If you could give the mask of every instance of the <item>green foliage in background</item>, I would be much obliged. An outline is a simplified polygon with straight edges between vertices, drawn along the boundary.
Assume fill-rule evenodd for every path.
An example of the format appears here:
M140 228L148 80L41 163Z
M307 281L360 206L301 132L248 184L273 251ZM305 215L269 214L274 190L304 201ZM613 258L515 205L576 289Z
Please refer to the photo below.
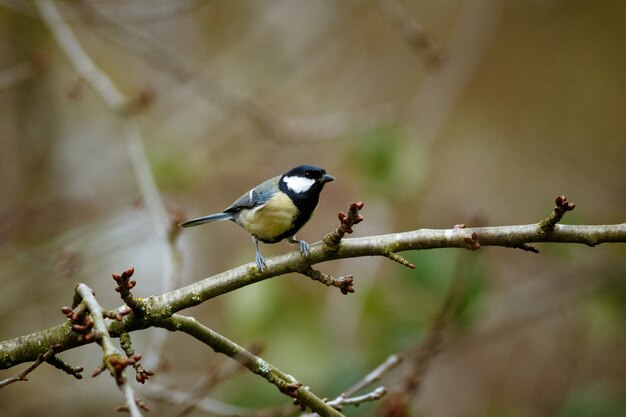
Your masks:
M573 391L560 411L556 417L613 417L626 416L626 399L622 397L610 387L600 383L592 385L576 391Z

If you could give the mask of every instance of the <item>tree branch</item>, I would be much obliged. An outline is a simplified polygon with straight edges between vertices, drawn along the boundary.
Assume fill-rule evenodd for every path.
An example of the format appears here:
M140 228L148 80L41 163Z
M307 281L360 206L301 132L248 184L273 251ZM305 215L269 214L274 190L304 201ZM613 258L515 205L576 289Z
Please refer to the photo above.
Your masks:
M110 335L118 337L121 333L151 327L175 313L221 295L251 284L284 274L304 271L311 265L332 260L368 256L381 256L388 257L388 253L439 248L468 248L468 241L479 242L481 248L488 246L519 248L530 243L574 243L594 246L604 243L626 243L626 223L609 225L554 225L554 230L547 234L540 230L538 224L490 227L441 229L421 229L407 232L357 238L343 239L337 251L328 253L321 242L310 245L310 256L305 260L298 251L266 259L268 269L261 274L252 262L207 278L184 287L160 295L143 299L139 307L141 314L133 313L127 315L120 321L112 321L108 323ZM59 343L61 352L85 344L71 328L71 324L67 322L58 326L28 335L0 342L0 369L6 369L21 363L32 361L47 350L46 346Z

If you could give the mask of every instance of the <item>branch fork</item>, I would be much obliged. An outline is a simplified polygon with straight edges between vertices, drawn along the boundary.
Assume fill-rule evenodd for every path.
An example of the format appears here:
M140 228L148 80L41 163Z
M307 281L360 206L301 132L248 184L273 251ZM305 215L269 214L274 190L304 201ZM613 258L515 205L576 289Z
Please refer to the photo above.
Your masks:
M353 233L353 226L361 222L365 218L358 213L364 207L364 202L352 202L349 207L348 214L341 212L337 213L341 224L334 231L326 235L322 240L323 246L323 250L327 253L333 253L339 250L341 242L345 235ZM335 278L330 275L321 272L308 265L300 272L304 275L312 279L320 282L328 286L333 286L339 288L342 294L346 295L350 293L354 293L353 282L353 277L349 275L344 277Z

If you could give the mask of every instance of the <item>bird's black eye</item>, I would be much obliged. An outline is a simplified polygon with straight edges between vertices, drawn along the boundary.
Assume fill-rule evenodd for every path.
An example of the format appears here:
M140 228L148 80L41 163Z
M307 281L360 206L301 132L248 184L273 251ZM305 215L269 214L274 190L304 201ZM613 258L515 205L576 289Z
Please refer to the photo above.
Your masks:
M310 171L306 171L305 170L304 175L306 178L311 178L312 175Z

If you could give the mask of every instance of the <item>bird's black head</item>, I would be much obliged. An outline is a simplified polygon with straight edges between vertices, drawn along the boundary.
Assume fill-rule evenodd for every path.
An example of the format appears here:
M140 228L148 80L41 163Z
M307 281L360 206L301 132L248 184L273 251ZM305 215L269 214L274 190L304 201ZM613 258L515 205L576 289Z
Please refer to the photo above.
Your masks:
M292 227L274 240L277 241L294 235L310 218L319 201L319 195L325 183L332 181L335 178L327 174L325 170L319 167L311 165L301 165L286 172L280 177L278 185L280 190L287 195L296 207L296 213L293 219Z
M325 183L332 181L335 178L327 174L325 170L319 167L311 165L302 165L285 172L281 177L279 183L279 188L295 200L313 198L316 205L319 194Z

